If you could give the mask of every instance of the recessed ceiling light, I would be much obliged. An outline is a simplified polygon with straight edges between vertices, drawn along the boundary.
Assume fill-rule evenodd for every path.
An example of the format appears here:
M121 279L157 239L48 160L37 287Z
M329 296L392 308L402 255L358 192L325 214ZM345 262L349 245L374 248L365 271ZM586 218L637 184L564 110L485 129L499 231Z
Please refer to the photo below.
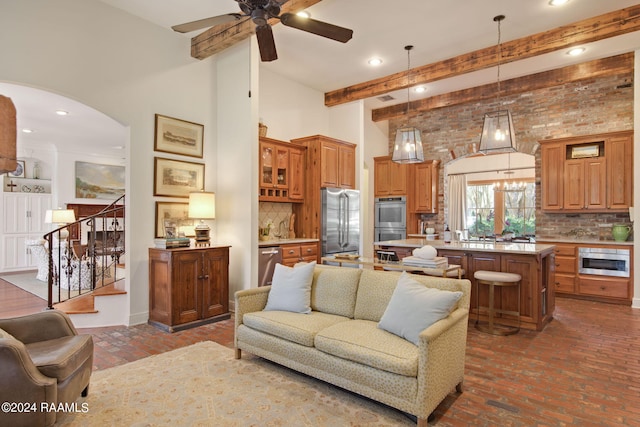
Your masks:
M303 18L310 18L311 16L309 12L305 11L299 11L301 12L297 12L296 15Z
M67 111L63 110L56 110L56 114L61 116L65 116L69 114Z
M583 47L576 47L578 48L573 48L568 51L567 52L568 55L572 56L576 56L580 55L585 52L586 49Z
M415 87L414 90L417 93L421 93L426 92L427 88L423 86L417 86L419 87Z
M382 64L382 59L378 58L372 58L368 60L367 63L372 66L378 66Z
M32 133L33 131L32 129L24 128L22 130L23 133Z
M114 149L124 149L125 147L121 145L117 145L112 147Z
M550 6L560 6L565 4L570 0L550 0L549 3Z

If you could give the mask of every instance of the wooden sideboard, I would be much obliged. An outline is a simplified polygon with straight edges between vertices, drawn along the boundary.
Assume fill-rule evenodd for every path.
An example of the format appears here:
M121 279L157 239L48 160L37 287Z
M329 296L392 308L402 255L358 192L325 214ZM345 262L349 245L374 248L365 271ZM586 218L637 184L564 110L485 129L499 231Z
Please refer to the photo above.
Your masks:
M149 323L166 331L173 332L230 318L229 307L229 246L212 246L169 249L149 248Z

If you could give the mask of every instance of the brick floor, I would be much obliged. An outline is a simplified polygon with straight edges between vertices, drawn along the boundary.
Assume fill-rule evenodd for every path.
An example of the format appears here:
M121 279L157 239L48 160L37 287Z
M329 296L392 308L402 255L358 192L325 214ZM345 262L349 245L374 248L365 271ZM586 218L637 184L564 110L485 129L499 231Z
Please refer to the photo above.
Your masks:
M436 410L429 425L444 426L640 426L640 310L628 307L562 298L557 298L554 320L541 332L521 331L515 335L504 337L490 335L479 332L473 326L469 326L464 389L462 394L451 393ZM233 347L233 319L170 334L149 325L87 329L82 331L92 333L95 341L94 369L103 369L205 340L212 340L228 347Z

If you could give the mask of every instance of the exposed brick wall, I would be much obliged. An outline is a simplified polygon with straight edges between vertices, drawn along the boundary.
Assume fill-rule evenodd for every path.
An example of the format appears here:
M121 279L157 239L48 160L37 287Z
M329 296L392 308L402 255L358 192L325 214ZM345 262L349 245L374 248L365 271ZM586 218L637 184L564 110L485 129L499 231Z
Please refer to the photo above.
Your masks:
M472 143L479 144L484 113L509 108L513 117L518 151L535 154L537 191L536 198L536 227L538 235L562 235L573 229L582 229L597 237L599 223L629 223L629 214L544 214L540 209L540 153L537 142L541 140L594 134L633 129L633 71L619 75L581 81L501 98L501 106L496 101L472 103L437 109L426 112L412 114L408 124L422 130L423 146L426 159L439 159L441 163L440 177L439 214L423 216L428 220L437 224L437 229L441 231L446 218L445 201L444 165L451 160L449 149L459 158L468 153ZM397 128L407 123L406 118L390 119L389 128L389 147L391 153Z

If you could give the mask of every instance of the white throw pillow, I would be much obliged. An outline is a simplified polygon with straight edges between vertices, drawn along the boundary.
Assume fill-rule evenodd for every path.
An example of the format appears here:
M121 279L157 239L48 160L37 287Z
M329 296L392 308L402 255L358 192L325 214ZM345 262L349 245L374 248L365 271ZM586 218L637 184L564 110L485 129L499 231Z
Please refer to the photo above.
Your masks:
M462 296L462 292L454 292L430 288L412 279L409 274L403 272L400 277L387 307L378 324L379 328L404 338L418 346L420 332L439 320L448 316L453 307Z
M311 288L316 261L305 264L296 264L294 268L278 264L276 264L267 302L264 311L287 311L307 314L311 312L310 304L311 298Z

